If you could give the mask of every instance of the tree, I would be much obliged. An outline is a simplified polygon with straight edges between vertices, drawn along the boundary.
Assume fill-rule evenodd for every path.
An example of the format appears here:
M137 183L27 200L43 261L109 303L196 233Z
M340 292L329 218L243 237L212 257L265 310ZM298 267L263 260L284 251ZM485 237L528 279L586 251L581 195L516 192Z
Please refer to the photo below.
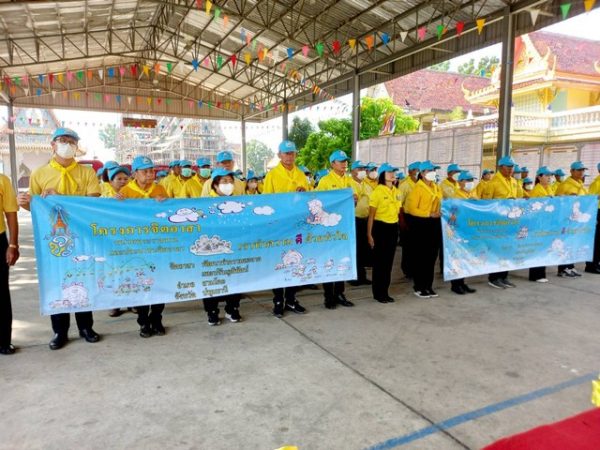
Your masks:
M448 60L431 66L428 69L442 72L448 72L450 68L450 61Z
M99 138L107 149L112 149L116 147L116 134L117 126L114 124L107 124L105 127L99 130Z
M304 147L299 153L298 160L298 164L307 166L312 172L329 167L329 156L335 150L340 149L350 153L352 136L352 123L350 119L329 119L318 123L319 130L310 134Z
M476 66L474 58L472 58L469 61L462 64L458 67L458 72L462 74L468 74L475 75L484 76L489 78L492 73L492 69L500 63L499 58L495 56L488 56L480 58Z
M456 106L452 111L450 114L450 119L453 121L461 120L465 118L466 116L462 107L460 106Z
M274 157L274 152L263 143L257 140L252 140L247 143L246 149L247 151L247 164L248 168L253 170L257 173L265 173L266 164Z
M300 151L305 145L310 134L314 132L314 128L312 124L307 118L301 119L298 117L294 117L291 128L288 135L288 139L295 143L298 150Z
M408 115L407 115L401 107L394 104L391 98L381 98L375 99L366 97L361 100L360 140L368 139L379 135L387 115L392 113L395 117L395 127L394 134L403 134L418 130L419 125L419 121Z

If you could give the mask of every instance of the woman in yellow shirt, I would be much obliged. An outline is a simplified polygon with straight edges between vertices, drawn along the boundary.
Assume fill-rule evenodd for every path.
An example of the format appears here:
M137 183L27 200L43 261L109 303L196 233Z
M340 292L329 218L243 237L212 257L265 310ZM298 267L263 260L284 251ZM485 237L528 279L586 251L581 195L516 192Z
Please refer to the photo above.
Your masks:
M253 170L248 170L245 185L245 194L248 195L257 195L261 193L258 190L258 178L255 174Z
M378 169L379 178L377 187L373 191L369 200L369 215L367 225L367 237L369 245L373 250L372 291L374 299L381 303L390 303L395 301L388 293L391 280L391 274L398 236L398 218L400 207L397 190L393 185L395 178L395 172L399 169L384 162Z
M441 245L441 231L440 210L442 198L442 192L439 186L435 183L436 177L436 170L440 168L429 161L423 161L420 166L419 179L414 188L407 196L404 211L408 219L409 231L409 238L414 243L415 249L413 256L414 294L421 298L439 297L432 288L435 264Z
M529 198L550 197L554 197L551 181L554 174L546 166L542 166L538 170L536 174L535 186L529 193ZM546 275L546 267L533 267L529 269L529 280L535 282L544 283L548 282Z

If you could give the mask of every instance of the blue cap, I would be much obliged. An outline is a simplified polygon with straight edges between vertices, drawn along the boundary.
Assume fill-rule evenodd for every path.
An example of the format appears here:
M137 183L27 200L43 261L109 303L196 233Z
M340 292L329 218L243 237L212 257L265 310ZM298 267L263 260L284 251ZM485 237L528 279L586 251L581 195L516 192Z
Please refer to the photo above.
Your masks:
M385 172L393 172L399 170L399 168L397 167L395 167L387 163L384 163L380 165L378 169L378 175L380 175Z
M206 158L198 158L196 161L197 166L200 167L207 166L211 166L211 162L210 159Z
M174 160L170 162L169 165L170 168L181 165L179 160Z
M462 170L458 178L458 181L472 180L476 178L467 170Z
M520 173L521 171L520 166L517 164L516 163L513 169L513 173Z
M600 163L598 163L597 168L598 171L600 171Z
M307 167L302 165L303 166L298 166L299 169L305 174L310 174L311 172Z
M232 171L220 167L213 170L212 170L211 174L211 178L213 179L217 177L220 177L229 175L233 176L235 173Z
M252 169L249 169L246 175L246 180L254 179L258 179L258 177Z
M161 177L165 177L169 174L165 171L163 170L156 172L156 176L157 178Z
M233 156L231 152L229 151L222 151L218 153L216 157L217 162L220 163L228 161L233 161Z
M350 159L344 151L340 150L336 150L330 155L329 160L331 164L335 161L341 161L339 162L347 161Z
M325 176L329 173L329 170L327 169L322 169L318 171L317 171L315 175L315 179L317 179L317 180Z
M396 174L396 178L399 180L402 180L406 178L404 173L402 171L398 171Z
M503 156L498 162L498 166L505 166L514 167L516 164L513 159L509 156Z
M54 131L54 132L52 136L52 141L53 141L59 137L63 136L67 136L72 137L77 141L81 140L77 133L73 130L68 128L59 128Z
M192 161L188 160L180 160L179 162L181 167L189 166L190 168L193 164Z
M529 184L533 183L533 180L531 178L527 177L522 180L523 182L523 184Z
M464 170L457 164L453 164L455 163L451 164L450 164L447 169L447 173L456 172L461 172Z
M296 152L297 150L295 143L289 140L284 140L279 144L278 148L279 152L283 153L287 153Z
M138 170L149 169L154 168L154 164L152 160L149 158L145 156L138 156L133 159L132 166L132 171L134 172Z
M566 176L566 173L560 168L556 170L555 169L554 174L556 176Z
M577 162L573 162L570 167L571 170L587 170L587 168L584 163L580 161L575 161Z
M420 170L421 161L415 161L408 165L408 169L409 171L416 170Z
M366 167L368 171L372 171L377 169L378 165L372 162L369 162Z
M420 171L431 170L435 170L440 169L440 166L435 165L429 160L427 160L422 162L421 161L419 169Z
M124 173L128 176L130 176L130 173L127 167L122 166L118 166L112 168L108 170L108 180L112 180L116 174L120 173Z
M553 175L553 173L547 166L543 166L539 168L536 173L536 176L549 175Z
M488 169L484 169L482 173L482 175L493 174L494 172L494 170Z
M100 168L96 171L96 175L98 176L102 175L105 169L106 168L102 167Z
M351 170L362 168L366 168L365 169L369 168L369 164L368 163L364 163L358 160L354 162L353 162L351 166Z
M526 166L522 166L520 169L521 173L525 173L523 172L528 173L529 171L529 170Z

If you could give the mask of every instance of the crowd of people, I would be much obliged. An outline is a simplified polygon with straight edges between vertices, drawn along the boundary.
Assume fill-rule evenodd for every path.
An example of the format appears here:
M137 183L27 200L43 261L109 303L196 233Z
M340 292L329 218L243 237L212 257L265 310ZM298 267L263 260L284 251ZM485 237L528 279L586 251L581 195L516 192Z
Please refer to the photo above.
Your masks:
M348 281L352 286L370 285L374 301L390 304L396 300L389 293L394 259L398 242L402 247L401 269L407 280L412 280L414 295L420 298L439 297L433 288L436 261L442 256L441 206L443 199L510 199L575 195L600 195L600 175L585 189L584 179L587 168L580 160L571 164L569 177L562 171L542 167L530 178L528 169L517 165L510 156L499 159L497 171L483 170L479 183L473 174L456 164L448 165L446 179L439 180L440 167L429 161L417 161L409 163L407 176L391 164L354 161L342 150L336 150L329 157L329 167L313 173L305 167L296 165L297 149L293 141L283 141L278 148L279 164L264 176L249 171L245 174L235 168L233 154L226 150L218 152L214 166L209 158L200 158L194 163L188 160L171 161L168 172L156 171L153 161L145 156L135 156L130 168L110 160L96 173L91 168L77 163L79 136L75 131L60 127L53 135L51 142L52 155L49 163L35 170L31 175L29 192L16 195L8 178L0 174L0 251L7 256L1 260L0 329L0 354L13 354L15 349L11 342L12 314L9 287L9 269L19 258L17 207L29 210L32 196L58 195L104 197L122 200L133 198L163 201L169 198L220 197L345 189L352 189L355 206L357 279ZM202 299L208 322L211 326L220 325L219 302L225 302L225 317L232 322L240 322L241 293ZM166 331L162 323L163 303L129 308L136 313L140 337L163 336ZM273 288L273 316L280 318L287 312L306 313L296 296L299 287ZM355 306L345 295L345 282L323 283L324 306L328 309ZM51 350L61 349L68 341L70 314L53 314L51 320L54 335L49 344ZM100 337L93 328L93 315L90 311L74 313L79 333L87 342L98 342ZM600 274L600 226L597 225L593 260L586 263L585 272ZM517 287L508 279L508 272L490 273L487 281L491 288L504 289ZM462 279L451 281L451 291L459 296L476 292ZM583 276L572 265L558 266L558 276L573 278ZM529 270L529 281L547 282L545 266ZM113 309L108 313L114 317L122 313L121 309ZM372 280L367 277L367 267L372 267Z

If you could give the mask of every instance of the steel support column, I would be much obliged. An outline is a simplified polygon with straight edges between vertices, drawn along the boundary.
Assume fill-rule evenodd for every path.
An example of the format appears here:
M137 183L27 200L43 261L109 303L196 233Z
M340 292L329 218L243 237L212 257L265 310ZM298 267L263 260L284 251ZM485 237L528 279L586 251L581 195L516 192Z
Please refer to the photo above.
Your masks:
M289 105L285 99L283 103L282 125L282 140L287 140L288 138L288 109Z
M504 26L502 44L502 53L500 89L498 123L497 160L504 156L509 155L510 151L510 139L511 119L512 101L514 58L515 25L513 16L510 12L510 8L506 6L503 21Z
M247 171L247 157L246 134L246 120L242 117L241 124L241 137L242 155L241 162L242 166L241 169L245 175Z
M11 179L13 187L17 192L18 178L18 171L16 159L16 144L14 130L14 122L12 119L14 115L13 100L11 97L7 107L7 111L8 135L9 149L10 171Z
M354 162L357 157L358 144L360 132L360 80L359 76L356 72L353 77L352 105L352 147L351 149L352 153L351 157Z

